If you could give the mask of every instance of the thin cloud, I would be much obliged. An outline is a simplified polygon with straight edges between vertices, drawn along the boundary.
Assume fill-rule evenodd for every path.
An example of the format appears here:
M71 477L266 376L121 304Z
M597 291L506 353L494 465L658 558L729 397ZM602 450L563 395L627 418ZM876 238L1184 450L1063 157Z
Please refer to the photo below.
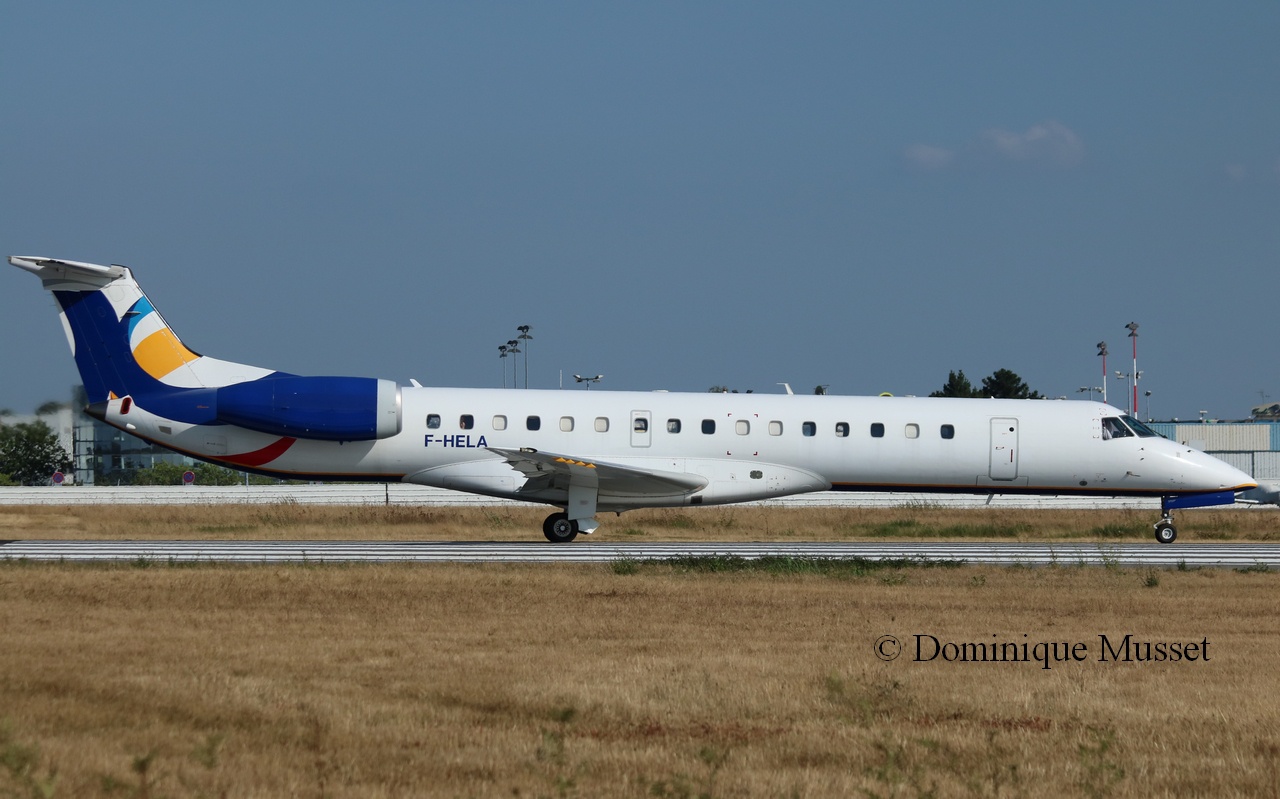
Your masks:
M1081 137L1065 125L1054 120L1048 120L1034 125L1022 132L993 128L983 131L965 147L958 151L931 144L913 144L903 151L904 161L912 168L923 171L937 171L960 165L999 162L1011 162L1067 169L1080 165L1085 160L1085 149Z
M1075 167L1084 161L1084 149L1082 140L1076 133L1057 121L1050 120L1033 126L1021 133L998 129L989 129L981 134L980 141L992 152L1008 160L1045 164L1062 167Z
M942 169L950 165L954 157L954 153L946 149L930 145L918 144L908 147L904 152L904 156L908 164L920 170L933 170Z
M1246 164L1235 162L1225 164L1223 168L1225 175L1230 182L1241 184L1270 183L1280 179L1280 159L1276 159L1270 166L1258 163Z

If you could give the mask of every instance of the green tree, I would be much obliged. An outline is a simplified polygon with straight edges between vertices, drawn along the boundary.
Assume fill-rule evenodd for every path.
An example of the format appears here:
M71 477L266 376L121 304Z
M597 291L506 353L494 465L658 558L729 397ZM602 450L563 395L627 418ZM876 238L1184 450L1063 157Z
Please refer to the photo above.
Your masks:
M955 397L969 398L985 396L982 392L974 388L962 370L949 372L948 380L940 390L931 393L929 397Z
M983 379L981 395L989 397L1000 398L1029 399L1040 399L1044 397L1038 392L1030 390L1026 383L1015 373L1006 369L999 369L989 377Z
M207 463L201 463L191 466L165 462L156 462L150 468L138 470L133 476L132 485L183 485L183 475L188 471L194 472L196 485L235 485L244 483L244 473ZM270 478L259 478L255 476L250 481L256 484L263 483L268 484L278 482Z
M39 485L47 483L55 471L69 471L73 465L70 456L60 444L52 429L42 421L9 425L0 425L0 474L8 475L14 482L23 485Z
M177 464L165 462L156 462L149 468L137 470L133 475L132 484L140 486L165 485L181 485L182 477L188 467Z
M948 380L940 390L932 392L929 396L936 397L1014 398L1019 399L1042 399L1042 395L1035 391L1031 391L1023 380L1015 373L1006 369L998 369L990 376L982 379L981 388L975 388L971 383L962 370L949 372Z
M244 473L207 463L199 463L192 470L195 474L196 485L228 485L243 484L245 480ZM271 478L261 478L257 476L251 476L250 481L255 484L279 482Z

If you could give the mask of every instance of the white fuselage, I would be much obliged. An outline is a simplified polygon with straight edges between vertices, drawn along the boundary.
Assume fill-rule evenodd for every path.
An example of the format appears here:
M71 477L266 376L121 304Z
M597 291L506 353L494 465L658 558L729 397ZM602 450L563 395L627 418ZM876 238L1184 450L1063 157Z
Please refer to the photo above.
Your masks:
M402 427L398 435L374 441L340 442L299 439L267 463L246 463L237 456L270 447L279 437L224 425L175 425L135 407L121 416L119 399L110 404L107 421L163 445L200 457L285 477L400 481L558 504L564 497L527 490L524 476L493 450L535 450L648 471L698 475L706 485L694 492L599 494L599 510L733 502L828 489L939 492L1161 495L1228 490L1253 484L1247 475L1203 453L1158 437L1105 438L1101 420L1123 413L1103 403L1074 401L915 398L693 393L475 389L402 387Z

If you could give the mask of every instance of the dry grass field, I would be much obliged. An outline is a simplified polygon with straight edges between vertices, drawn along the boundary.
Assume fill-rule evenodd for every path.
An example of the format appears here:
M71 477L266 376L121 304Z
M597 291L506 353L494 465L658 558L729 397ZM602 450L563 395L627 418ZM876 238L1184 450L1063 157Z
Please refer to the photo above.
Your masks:
M1266 571L876 566L705 571L687 564L251 566L71 565L0 562L0 795L73 797L708 796L1251 796L1280 794L1280 621L1276 614L1280 577ZM0 537L533 539L541 511L214 507L0 509ZM609 517L602 533L610 540L834 539L957 536L969 539L1147 539L1151 514L1011 511L789 511L749 508ZM1181 514L1184 540L1275 540L1280 512L1202 511ZM1139 641L1173 643L1196 659L1145 661ZM976 662L978 644L1013 643L1004 662ZM1075 659L1037 663L1037 642ZM887 634L904 645L897 660L880 659ZM1107 655L1130 635L1129 663ZM953 644L930 661L932 642Z
M339 506L279 504L271 505L78 506L0 507L0 539L249 539L253 540L352 539L446 541L514 540L542 541L541 524L549 510L538 507L504 506L485 507ZM620 515L600 514L601 530L593 537L582 537L577 541L755 541L950 540L999 541L1150 541L1160 510L1155 502L1148 510L1041 510L998 508L950 508L927 504L890 508L791 508L752 506L634 511ZM1270 506L1244 509L1201 509L1178 512L1179 541L1280 541L1280 509Z

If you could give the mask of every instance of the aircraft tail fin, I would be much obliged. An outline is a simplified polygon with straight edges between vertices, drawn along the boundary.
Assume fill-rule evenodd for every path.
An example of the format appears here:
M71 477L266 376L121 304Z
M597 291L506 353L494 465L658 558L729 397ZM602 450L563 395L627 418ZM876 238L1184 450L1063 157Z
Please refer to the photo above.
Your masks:
M12 256L9 263L39 276L58 302L65 331L89 399L88 413L99 419L121 421L136 406L164 419L187 424L232 425L277 436L344 441L373 440L397 434L402 426L402 395L395 381L352 377L304 377L203 356L186 347L165 322L126 267L100 265L38 257Z
M64 329L91 405L127 395L168 393L174 390L217 387L270 375L268 370L206 358L186 347L167 324L139 286L128 268L117 265L106 266L44 257L12 256L9 263L39 276L45 288L51 291L58 304Z

